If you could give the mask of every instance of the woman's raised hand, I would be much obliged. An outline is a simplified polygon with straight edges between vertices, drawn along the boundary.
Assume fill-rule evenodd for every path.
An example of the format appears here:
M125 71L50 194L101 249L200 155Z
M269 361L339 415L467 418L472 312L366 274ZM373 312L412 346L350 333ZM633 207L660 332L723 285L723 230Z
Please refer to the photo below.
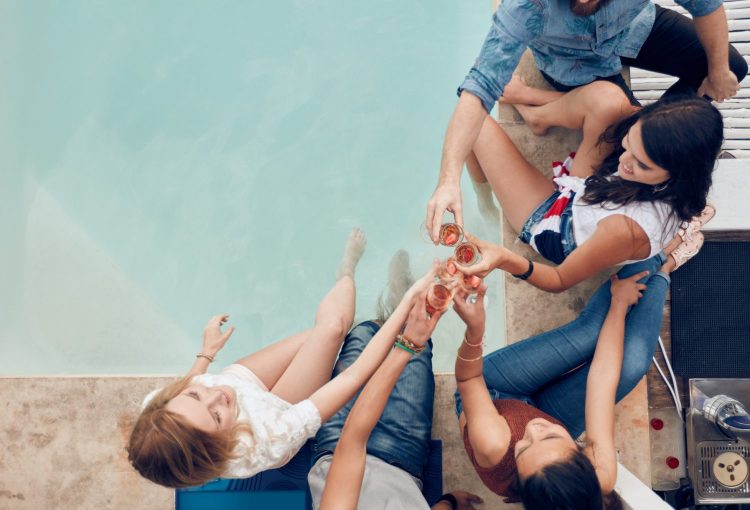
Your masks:
M478 249L482 259L471 265L463 265L458 262L456 264L460 271L467 275L475 275L483 278L488 275L491 271L498 268L502 268L502 264L506 261L508 250L504 247L493 244L475 237L467 232L464 233L465 240L475 245Z
M221 328L227 321L230 314L226 314L217 315L210 318L205 327L203 333L203 353L208 355L213 356L222 348L235 330L234 326L229 327L226 331L222 332Z
M473 336L483 336L485 327L485 315L484 299L487 289L487 284L483 282L477 291L474 297L463 289L459 289L455 295L453 301L454 303L453 308L466 325L468 330L471 331Z
M435 270L438 264L433 262L433 266L427 271L423 277L413 283L411 287L407 290L402 299L402 301L410 301L415 304L419 295L425 294L430 285L434 282L435 276Z
M426 309L426 290L417 295L414 303L408 316L403 335L419 347L425 345L432 334L440 318L446 310L438 311L431 315L429 315Z
M638 283L639 280L647 276L650 273L647 271L643 271L624 279L619 279L616 274L610 277L611 287L612 305L620 304L627 306L635 305L642 296L642 291L648 287L644 284Z

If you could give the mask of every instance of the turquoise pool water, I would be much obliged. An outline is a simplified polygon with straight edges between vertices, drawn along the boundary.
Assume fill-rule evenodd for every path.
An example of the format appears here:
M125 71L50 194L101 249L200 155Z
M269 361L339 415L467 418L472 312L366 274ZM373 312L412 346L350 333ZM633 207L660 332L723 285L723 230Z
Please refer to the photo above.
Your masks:
M331 284L344 241L353 225L364 229L370 240L358 272L357 318L369 319L385 281L389 258L399 247L409 250L415 274L428 266L432 258L449 254L424 242L419 232L426 203L436 182L443 133L455 102L455 91L478 51L491 18L490 2L391 0L361 4L338 0L316 2L302 0L271 2L128 1L2 2L0 51L3 73L0 100L0 197L5 205L0 221L3 237L0 307L3 321L0 361L1 375L178 373L187 369L200 347L201 330L208 316L227 310L238 329L219 360L222 364L311 324L317 303ZM450 370L461 330L452 311L436 332L436 370ZM503 343L499 278L493 277L488 342L492 347ZM491 238L498 234L479 219L470 183L463 184L467 227Z

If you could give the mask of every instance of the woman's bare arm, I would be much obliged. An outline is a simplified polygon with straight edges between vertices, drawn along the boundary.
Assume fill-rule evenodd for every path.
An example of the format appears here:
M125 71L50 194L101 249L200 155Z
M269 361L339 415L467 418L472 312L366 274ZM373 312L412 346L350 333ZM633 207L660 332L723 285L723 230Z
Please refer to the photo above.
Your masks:
M645 271L619 281L616 276L612 276L612 296L609 311L600 332L596 348L587 379L585 409L586 436L588 444L587 451L596 470L603 492L608 493L613 490L617 472L614 436L616 392L620 377L623 357L623 347L625 331L625 320L628 308L636 303L646 286L636 282L649 273Z
M222 332L221 327L226 324L230 314L224 313L211 317L204 328L201 356L196 357L195 361L186 376L190 377L203 374L207 371L209 364L228 340L234 331L234 326L229 327L226 331Z
M337 445L321 501L321 509L327 510L356 508L365 467L366 447L370 434L380 418L387 404L388 399L402 372L412 357L411 353L399 348L393 348L383 363L368 382L349 413ZM416 344L425 345L443 313L440 312L428 317L425 305L425 294L420 294L408 317L404 335Z
M454 309L467 325L466 333L458 351L455 364L455 375L458 389L462 400L465 423L476 461L483 467L491 467L499 463L507 451L510 441L510 430L505 419L498 414L487 388L482 374L483 362L483 340L485 329L484 297L487 287L483 284L474 303L469 303L466 292L459 292L454 298Z
M590 239L577 248L558 266L552 266L540 263L534 263L534 269L527 281L539 289L556 293L566 290L603 270L628 260L635 260L647 258L650 252L650 244L647 235L635 221L623 215L612 215L600 221L595 232ZM466 236L477 245L482 255L482 261L469 267L459 266L462 272L484 276L494 269L500 269L511 274L520 275L525 274L529 267L529 260L522 256L506 248L488 243L468 235Z
M412 286L392 314L374 336L354 363L311 395L310 399L319 410L322 421L326 421L345 405L367 381L382 363L392 347L397 335L401 332L408 315L415 304L424 300L424 293L435 276L432 270Z
M367 442L371 432L383 412L391 392L404 368L411 358L409 353L401 349L393 349L381 366L372 377L354 405L346 421L334 454L333 461L327 477L321 501L321 510L350 510L357 507L365 467Z

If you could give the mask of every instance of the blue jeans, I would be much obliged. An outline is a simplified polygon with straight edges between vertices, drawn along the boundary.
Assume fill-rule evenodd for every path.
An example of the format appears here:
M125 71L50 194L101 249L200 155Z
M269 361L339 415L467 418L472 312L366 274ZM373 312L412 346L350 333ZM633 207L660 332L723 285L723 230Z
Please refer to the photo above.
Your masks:
M432 345L431 340L424 351L410 360L398 380L390 396L384 411L372 432L367 443L367 453L403 469L415 477L421 478L423 470L429 456L433 412L434 390L435 386L432 368ZM354 327L347 336L333 371L334 378L354 362L381 326L373 322L367 321ZM314 462L322 456L334 451L347 417L356 399L361 391L328 421L322 425L315 438Z
M585 430L585 407L586 381L600 331L609 309L611 296L609 280L594 293L579 318L559 328L504 347L483 358L483 376L492 398L507 398L525 401L562 422L575 438ZM648 371L659 335L669 276L658 271L666 258L662 253L653 258L623 267L617 274L621 279L648 269L649 275L640 281L648 286L639 302L629 310L626 319L622 370L616 396L617 402L625 397ZM457 414L461 412L460 394L456 393Z

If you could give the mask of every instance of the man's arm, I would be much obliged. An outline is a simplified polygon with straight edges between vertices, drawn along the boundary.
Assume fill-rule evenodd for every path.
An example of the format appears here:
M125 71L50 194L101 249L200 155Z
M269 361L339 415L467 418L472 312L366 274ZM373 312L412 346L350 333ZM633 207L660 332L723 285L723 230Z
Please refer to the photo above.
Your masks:
M529 42L542 32L543 4L524 0L504 0L493 17L493 24L485 39L479 56L459 89L460 98L447 128L443 146L439 182L427 208L426 226L433 242L437 242L443 214L446 210L452 212L457 223L463 227L461 203L460 178L464 163L478 136L485 118L501 95Z
M426 226L432 240L437 243L443 214L446 210L453 213L456 222L463 227L463 221L460 186L460 178L464 163L470 152L478 136L487 113L479 97L467 91L463 91L451 118L444 139L439 179L438 184L428 204Z
M698 37L706 52L708 64L708 75L703 82L698 91L699 96L707 95L719 103L736 95L739 90L739 84L736 76L729 68L729 51L728 24L725 10L722 4L720 6L708 14L702 15L694 15L694 23Z

